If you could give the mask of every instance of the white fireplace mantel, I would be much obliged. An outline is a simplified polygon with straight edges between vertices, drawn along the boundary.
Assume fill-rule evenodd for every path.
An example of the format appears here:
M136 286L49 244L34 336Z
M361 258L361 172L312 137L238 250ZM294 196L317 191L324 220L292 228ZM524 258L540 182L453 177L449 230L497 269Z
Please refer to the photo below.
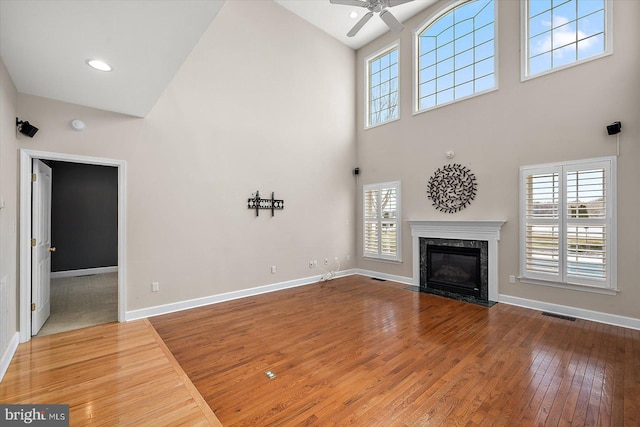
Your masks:
M440 220L408 220L411 230L413 246L413 281L416 286L420 286L420 247L419 242L420 238L435 238L488 241L488 297L490 301L498 301L498 242L500 238L500 232L502 225L507 221L481 220L460 220L456 221Z

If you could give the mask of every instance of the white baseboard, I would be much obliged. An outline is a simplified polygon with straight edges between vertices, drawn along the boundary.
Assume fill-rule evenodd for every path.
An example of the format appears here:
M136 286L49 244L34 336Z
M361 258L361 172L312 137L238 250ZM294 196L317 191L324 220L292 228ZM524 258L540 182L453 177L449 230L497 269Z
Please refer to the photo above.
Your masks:
M640 319L633 318L606 313L589 310L568 306L521 298L501 294L498 299L500 303L504 303L521 307L574 317L586 320L633 329L640 330Z
M228 301L286 289L316 283L322 280L322 274L310 277L288 281L231 292L204 297L136 310L126 312L125 320L128 321L155 316ZM337 272L336 277L342 277L355 274L354 270L344 270Z
M413 278L382 273L374 271L360 269L356 269L355 274L376 278L388 280L405 284L413 286Z
M125 320L128 321L166 314L179 311L261 294L316 283L322 279L322 274L310 277L282 282L236 291L183 301L126 312ZM539 310L627 328L640 330L640 319L633 318L556 304L499 294L498 302L535 310ZM414 286L413 278L360 269L351 269L338 272L336 277L341 277L353 275L360 275L388 280Z
M600 312L568 306L527 299L499 294L498 297L498 302L518 306L525 308L569 316L601 323L633 329L640 330L640 319ZM355 269L353 273L371 277L380 278L410 285L414 285L413 278L409 277L398 276L372 271L359 269Z
M19 343L19 334L20 333L16 332L11 339L7 348L3 353L0 359L0 382L1 382L5 374L16 351Z
M525 308L569 316L601 323L633 329L640 330L640 319L600 312L568 306L527 299L499 294L497 302L518 306ZM385 279L410 285L414 285L413 278L409 277L398 276L372 271L357 269L353 273L366 276Z
M51 272L51 278L76 277L81 276L101 274L111 273L118 272L118 266L111 266L109 267L104 267L83 269L62 271L56 272Z

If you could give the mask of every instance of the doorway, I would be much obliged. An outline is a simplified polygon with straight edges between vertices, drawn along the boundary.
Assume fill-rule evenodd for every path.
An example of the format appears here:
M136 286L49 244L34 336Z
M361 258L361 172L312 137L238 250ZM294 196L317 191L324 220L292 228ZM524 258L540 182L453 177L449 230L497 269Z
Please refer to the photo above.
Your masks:
M36 269L32 274L32 303L36 303L36 311L32 312L32 335L41 336L117 321L117 223L117 211L118 171L116 167L69 162L34 160L34 165L43 161L51 170L51 197L50 210L51 252L49 297L50 314L40 329L34 319L38 317L38 283ZM39 214L35 203L38 182L34 182L32 229L39 229L36 225Z
M31 200L31 165L34 160L56 161L90 165L109 166L117 168L117 271L117 320L121 322L125 321L126 296L125 292L126 268L125 250L126 246L125 189L126 177L125 170L126 162L119 160L80 156L57 153L28 150L20 150L20 342L27 342L31 337L31 322L32 274L31 270L32 256L31 250L32 216L33 212Z

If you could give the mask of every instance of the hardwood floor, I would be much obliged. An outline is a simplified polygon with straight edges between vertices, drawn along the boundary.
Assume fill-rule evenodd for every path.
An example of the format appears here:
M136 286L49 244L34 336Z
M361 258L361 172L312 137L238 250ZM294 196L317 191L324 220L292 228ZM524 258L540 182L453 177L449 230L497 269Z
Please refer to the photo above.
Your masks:
M377 282L361 276L351 276L323 283L242 299L152 318L151 322L223 425L355 425L368 426L469 425L524 426L531 425L640 426L640 331L579 320L574 322L543 316L539 312L503 304L487 308L402 289L398 284ZM277 375L270 381L263 373L269 370Z
M70 425L139 426L161 425L174 426L178 425L193 426L221 425L146 319L125 323L113 323L57 334L34 338L30 341L20 345L0 385L0 402L16 404L70 404Z
M327 425L390 426L442 425L521 426L533 425L566 426L640 426L640 331L579 320L574 322L543 316L538 312L502 304L487 308L405 290L402 285L355 276L151 318L157 333L147 320L110 324L42 337L21 344L0 386L0 403L69 403L71 425ZM269 370L277 375L270 381L263 373Z

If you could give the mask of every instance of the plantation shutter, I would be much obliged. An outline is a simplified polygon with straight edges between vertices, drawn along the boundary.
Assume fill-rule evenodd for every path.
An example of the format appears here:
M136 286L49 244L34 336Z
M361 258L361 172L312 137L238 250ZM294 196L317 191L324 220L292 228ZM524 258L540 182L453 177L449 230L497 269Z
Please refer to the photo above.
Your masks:
M363 193L363 209L364 217L363 246L364 256L392 260L400 260L399 225L399 213L400 182L379 184L365 185Z
M377 187L365 190L364 195L364 252L365 256L376 256L380 253L379 230L380 230L379 223L378 208L380 191Z
M570 162L560 164L525 167L521 168L521 271L521 275L525 278L548 280L566 284L615 289L615 256L613 252L614 224L614 160L598 159L598 160Z
M559 202L560 182L560 169L553 169L534 171L526 177L526 195L525 199L526 207L525 254L526 270L533 276L559 279L561 270L560 245Z
M602 281L607 278L607 233L606 172L604 168L574 170L570 169L566 170L566 230L567 238L566 243L567 263L566 274L568 282L577 281L581 282Z

